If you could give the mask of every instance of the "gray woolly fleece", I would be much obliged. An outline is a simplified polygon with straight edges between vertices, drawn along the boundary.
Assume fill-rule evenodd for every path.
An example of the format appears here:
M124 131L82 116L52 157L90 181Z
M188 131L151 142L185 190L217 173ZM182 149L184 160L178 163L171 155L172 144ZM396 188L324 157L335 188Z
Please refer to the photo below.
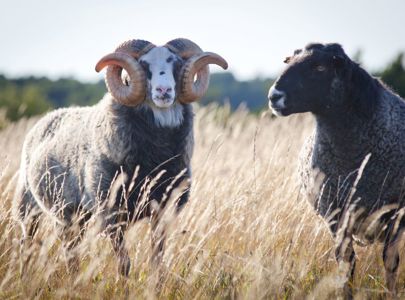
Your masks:
M149 207L142 209L136 216L137 206L145 191L141 189L144 182L153 178L163 170L165 172L150 192L149 199L153 199L160 203L168 187L180 173L185 172L174 182L174 188L184 180L190 178L190 164L193 148L193 114L191 105L175 104L182 105L183 121L178 127L162 127L156 124L152 110L146 105L130 107L119 104L108 94L97 105L90 107L58 109L42 118L29 133L24 143L20 173L16 196L21 215L26 213L27 206L40 207L55 210L55 198L64 200L63 219L69 222L73 213L80 208L92 209L98 201L105 201L114 177L122 171L126 174L126 188L132 178L136 167L139 166L139 172L136 178L134 187L128 199L128 218L134 220L150 215ZM122 187L116 196L115 207L119 206L122 201ZM186 191L178 202L179 207L185 203L189 197Z
M399 208L404 206L405 154L405 102L398 96L370 76L369 80L375 81L379 88L374 100L373 111L370 117L366 118L351 110L347 110L336 114L316 115L316 128L313 135L307 141L302 152L301 176L303 180L303 184L315 207L322 216L329 217L337 208L342 210L331 219L338 220L346 208L348 200L365 210L364 217L389 204L398 204ZM368 154L370 155L361 174L359 174L359 169ZM337 223L331 225L332 231L336 230ZM361 176L356 186L354 186L357 176Z

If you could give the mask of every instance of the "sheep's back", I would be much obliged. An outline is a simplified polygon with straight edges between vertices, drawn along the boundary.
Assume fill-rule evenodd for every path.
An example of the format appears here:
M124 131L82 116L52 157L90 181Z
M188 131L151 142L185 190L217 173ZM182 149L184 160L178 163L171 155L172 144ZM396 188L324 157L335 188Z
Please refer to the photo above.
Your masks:
M43 201L48 208L53 207L58 200L68 201L65 204L71 203L75 208L81 200L81 188L82 184L81 179L82 171L86 160L83 152L88 151L90 145L91 129L94 125L97 110L86 108L68 108L57 110L48 114L41 119L37 123L27 135L23 149L22 158L24 161L23 165L25 176L25 185L32 193L35 197L37 201Z
M356 129L352 132L347 132L346 145L331 145L330 141L334 140L331 136L317 140L312 136L303 148L301 162L301 178L310 201L322 216L328 216L336 209L344 209L348 200L355 202L370 214L386 205L397 204L402 208L405 204L404 198L405 162L405 104L399 97L387 91L383 94L377 111L373 119L369 121L367 125ZM369 152L371 155L354 190L353 185L359 175L357 171L361 165L363 160ZM318 127L317 131L323 129Z

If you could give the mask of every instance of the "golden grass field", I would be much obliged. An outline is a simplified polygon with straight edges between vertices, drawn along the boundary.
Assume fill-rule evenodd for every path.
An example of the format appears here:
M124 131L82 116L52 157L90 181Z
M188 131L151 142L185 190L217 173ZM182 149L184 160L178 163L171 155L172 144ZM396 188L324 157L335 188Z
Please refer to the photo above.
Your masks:
M147 220L133 224L127 234L127 247L130 253L132 268L128 279L117 275L117 261L108 238L90 228L75 251L80 260L77 271L71 271L67 263L68 251L53 223L45 217L31 247L25 249L20 242L21 230L12 219L10 210L19 158L24 135L38 119L22 120L5 128L0 134L1 155L0 162L0 299L118 299L122 298L195 299L325 299L337 297L345 279L334 260L334 243L323 220L317 216L300 191L300 184L297 176L298 156L302 143L314 128L310 114L274 119L267 112L257 117L242 110L230 113L230 109L211 106L196 109L195 136L196 142L193 159L193 179L190 201L175 219L167 213L168 234L162 265L159 271L160 285L156 285L156 271L151 268L150 226ZM380 245L376 244L365 248L356 247L357 267L354 284L354 291L358 299L384 297L386 292ZM405 264L400 264L398 285L400 294L405 297Z

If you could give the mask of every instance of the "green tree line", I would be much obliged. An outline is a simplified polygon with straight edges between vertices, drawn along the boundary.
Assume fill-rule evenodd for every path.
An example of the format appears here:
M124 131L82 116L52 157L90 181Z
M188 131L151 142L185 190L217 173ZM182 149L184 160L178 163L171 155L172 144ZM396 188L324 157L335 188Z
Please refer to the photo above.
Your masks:
M83 83L71 78L65 78L54 81L44 77L26 77L14 79L7 79L4 75L0 75L0 109L5 111L5 118L13 122L24 116L29 117L34 115L43 113L51 109L75 105L79 106L92 104L98 101L106 91L105 87L103 82L93 83Z
M74 105L78 106L89 105L93 104L100 100L106 91L105 85L103 81L92 83L84 83L71 78L64 78L56 80L51 80L45 77L26 77L10 79L0 74L0 109L3 117L8 121L15 121L22 117L28 117L46 112L55 108L70 106ZM267 107L267 91L275 79L269 78L256 78L251 80L243 81L237 80L231 72L212 74L209 88L201 103L204 104L215 102L222 104L227 102L234 110L243 103L252 111L259 111ZM396 92L403 97L405 97L405 78L404 53L400 53L382 70L374 74L379 77Z

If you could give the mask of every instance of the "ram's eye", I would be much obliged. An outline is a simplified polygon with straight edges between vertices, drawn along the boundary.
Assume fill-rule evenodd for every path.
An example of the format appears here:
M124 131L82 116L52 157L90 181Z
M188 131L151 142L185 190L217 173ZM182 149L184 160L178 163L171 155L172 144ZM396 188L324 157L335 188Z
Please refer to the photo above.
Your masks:
M149 63L148 63L145 61L140 61L140 63L142 67L145 71L148 79L151 79L152 75L151 70L150 72L150 67Z
M322 65L319 65L315 67L316 71L322 72L326 70L326 67Z

